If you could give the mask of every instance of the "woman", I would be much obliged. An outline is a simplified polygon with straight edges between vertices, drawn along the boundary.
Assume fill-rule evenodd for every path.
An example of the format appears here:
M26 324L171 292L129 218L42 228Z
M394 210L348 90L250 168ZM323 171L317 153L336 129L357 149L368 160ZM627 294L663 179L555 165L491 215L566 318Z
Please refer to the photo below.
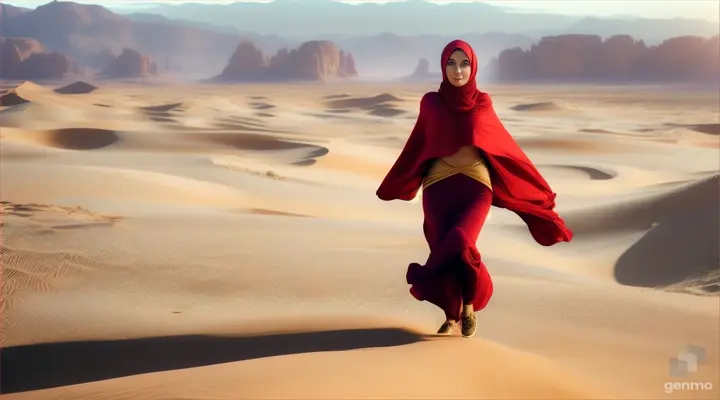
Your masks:
M476 84L477 58L472 48L465 41L455 40L447 45L442 53L443 80L438 91L425 94L421 100L419 116L402 152L377 190L377 196L382 200L413 200L422 186L424 219L423 230L431 252L424 266L414 263L409 265L406 278L411 287L410 292L417 300L430 302L444 310L446 319L439 329L438 334L450 334L461 320L461 332L464 337L472 337L476 331L476 313L487 305L493 292L493 284L476 247L476 242L491 205L512 211L522 218L537 243L547 246L572 239L572 233L555 211L555 194L497 117L489 95L478 90Z

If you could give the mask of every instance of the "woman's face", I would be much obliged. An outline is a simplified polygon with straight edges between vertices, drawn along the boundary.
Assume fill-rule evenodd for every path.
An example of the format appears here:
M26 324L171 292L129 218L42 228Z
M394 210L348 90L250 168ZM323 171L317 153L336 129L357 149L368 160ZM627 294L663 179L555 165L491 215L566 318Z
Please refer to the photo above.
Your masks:
M466 53L461 50L455 50L451 55L445 67L446 69L446 74L449 81L453 86L460 87L464 86L469 80L472 70L470 61Z

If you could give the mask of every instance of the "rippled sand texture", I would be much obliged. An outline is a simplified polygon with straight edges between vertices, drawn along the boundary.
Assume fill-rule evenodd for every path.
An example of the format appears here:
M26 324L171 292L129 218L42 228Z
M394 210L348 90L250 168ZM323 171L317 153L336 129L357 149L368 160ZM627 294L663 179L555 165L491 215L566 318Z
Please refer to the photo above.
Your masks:
M410 297L405 279L406 265L426 259L420 203L380 202L373 193L412 129L421 94L436 87L369 84L205 86L95 86L82 84L61 88L25 83L18 87L7 85L0 92L2 236L2 390L6 399L72 399L453 398L576 399L717 398L719 321L718 214L720 139L717 116L717 93L675 88L566 86L562 87L488 87L499 115L558 193L558 209L575 233L575 241L547 248L536 245L518 216L495 208L478 243L497 288L489 307L479 315L479 333L472 339L434 337L443 313ZM705 350L696 371L679 378L670 374L670 360L689 344ZM711 391L688 384L711 382Z

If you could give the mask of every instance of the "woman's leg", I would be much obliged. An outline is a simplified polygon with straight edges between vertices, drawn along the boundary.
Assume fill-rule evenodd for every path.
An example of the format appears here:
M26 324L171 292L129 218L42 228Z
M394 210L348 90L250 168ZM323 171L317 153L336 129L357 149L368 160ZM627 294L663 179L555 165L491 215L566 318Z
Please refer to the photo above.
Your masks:
M472 198L473 200L469 203L465 213L458 221L456 227L465 232L473 242L472 246L466 250L473 254L472 259L477 260L476 264L465 262L455 263L458 278L461 286L463 303L461 332L464 337L473 337L477 327L475 311L484 308L487 304L493 291L492 280L481 260L475 244L489 212L492 201L492 193L489 188L485 189Z
M424 230L430 249L430 256L424 266L414 263L409 266L407 280L412 285L411 292L417 299L431 302L445 311L446 318L451 321L459 321L461 317L461 307L466 301L472 304L474 310L483 309L492 294L492 283L481 261L475 244L492 202L492 193L486 186L464 175L455 175L432 185L423 194L423 207L425 215ZM458 278L458 273L462 273L462 278Z
M434 207L425 201L425 196L423 196L423 205L425 217L423 224L423 232L431 253L441 242L443 237L443 233L447 230L446 222L452 214L452 209L449 207ZM437 332L440 334L450 334L455 327L456 323L454 317L445 311L445 321Z
M476 196L471 197L465 209L465 212L458 220L455 227L462 230L467 235L469 239L476 243L490 210L492 199L492 193L488 187L480 187ZM465 307L469 306L474 312L474 306L478 299L478 292L483 291L483 288L476 285L478 278L484 280L485 276L478 277L478 273L487 272L484 268L480 272L473 268L468 268L467 264L462 263L457 266L458 277L461 283L463 303ZM482 303L485 299L480 299Z

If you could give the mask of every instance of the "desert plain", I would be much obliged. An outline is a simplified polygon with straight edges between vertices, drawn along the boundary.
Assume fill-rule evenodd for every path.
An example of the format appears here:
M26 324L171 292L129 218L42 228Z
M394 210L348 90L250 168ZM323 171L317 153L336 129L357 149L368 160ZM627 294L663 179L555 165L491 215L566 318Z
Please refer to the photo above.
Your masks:
M3 399L455 399L715 399L720 395L718 250L720 142L717 91L688 86L492 85L480 88L490 93L499 116L557 193L557 210L576 234L572 242L549 247L537 246L517 215L494 208L477 244L496 286L489 307L478 314L479 332L473 339L434 336L444 316L437 308L410 296L404 275L409 262L424 262L429 252L422 236L421 202L382 202L374 195L378 184L394 161L414 124L420 97L437 85L388 83L324 83L220 85L104 82L55 90L68 83L5 82L0 95L0 199L2 203L2 394ZM670 365L689 346L700 354L696 369L681 376Z

